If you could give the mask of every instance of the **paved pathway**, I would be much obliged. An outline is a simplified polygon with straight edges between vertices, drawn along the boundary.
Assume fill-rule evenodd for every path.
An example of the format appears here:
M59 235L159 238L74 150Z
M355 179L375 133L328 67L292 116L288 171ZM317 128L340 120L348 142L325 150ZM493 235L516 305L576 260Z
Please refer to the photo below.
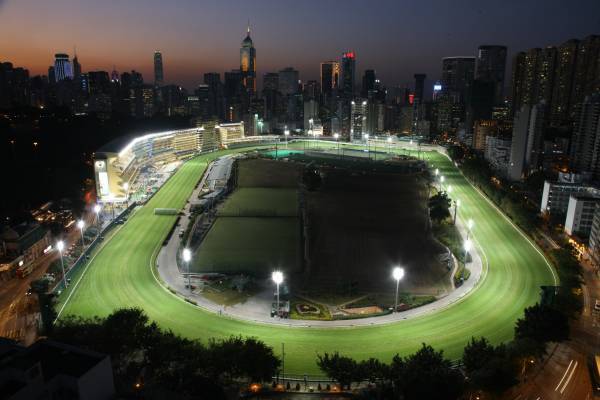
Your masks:
M320 321L314 321L274 318L270 317L271 304L274 290L268 289L264 290L244 303L226 307L216 304L197 293L190 293L176 263L176 256L180 243L179 235L173 234L167 245L162 247L157 259L159 275L166 285L180 294L196 302L199 307L207 311L237 319L269 324L284 325L292 327L351 327L387 324L428 314L450 306L464 297L476 286L484 273L483 261L477 245L470 252L472 260L467 266L471 272L470 278L458 288L434 302L409 310L382 316L348 320ZM217 179L212 171L216 165L223 165L220 158L209 166L199 185L189 199L197 199L197 193L207 180ZM457 217L457 226L462 236L466 237L467 227L461 219ZM179 229L186 229L189 222L188 217L181 217ZM187 204L185 210L187 216L189 213L189 204ZM223 174L224 168L218 168L219 175ZM477 243L477 236L473 235L473 239ZM226 161L230 168L232 161ZM267 286L271 282L264 282Z

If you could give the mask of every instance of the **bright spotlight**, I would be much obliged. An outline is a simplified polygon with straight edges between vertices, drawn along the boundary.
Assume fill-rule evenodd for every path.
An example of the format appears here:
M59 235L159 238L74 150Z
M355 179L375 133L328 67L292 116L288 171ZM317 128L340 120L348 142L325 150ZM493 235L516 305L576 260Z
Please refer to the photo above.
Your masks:
M283 273L280 271L273 271L272 276L272 280L278 285L282 283L283 281Z
M186 247L183 251L183 259L186 263L190 261L191 259L191 251L187 248Z
M404 276L405 273L403 268L399 267L395 267L393 270L393 277L396 281L400 281Z

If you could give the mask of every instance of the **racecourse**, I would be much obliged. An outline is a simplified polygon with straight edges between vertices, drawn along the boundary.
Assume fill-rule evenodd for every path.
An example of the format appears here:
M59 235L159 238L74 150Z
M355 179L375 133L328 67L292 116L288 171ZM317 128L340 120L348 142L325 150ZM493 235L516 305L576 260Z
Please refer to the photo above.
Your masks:
M359 359L374 357L389 361L395 353L406 354L414 351L424 342L444 351L449 358L459 358L466 343L473 336L484 336L496 343L512 339L514 321L521 316L523 309L539 300L540 285L555 284L554 273L540 251L486 199L470 185L446 157L435 152L421 152L446 178L446 183L453 186L452 198L460 198L459 216L464 219L473 218L475 222L474 239L489 267L477 287L459 302L430 314L383 326L344 328L294 328L245 322L207 312L176 297L158 282L153 266L162 242L175 221L176 216L154 215L153 210L158 207L182 208L210 161L228 151L199 156L185 163L148 203L137 211L94 256L86 268L74 277L72 286L60 295L59 319L71 314L85 317L104 316L121 307L140 307L162 327L187 337L205 340L235 335L254 336L273 346L278 355L284 342L286 373L319 373L315 361L317 353L336 351Z

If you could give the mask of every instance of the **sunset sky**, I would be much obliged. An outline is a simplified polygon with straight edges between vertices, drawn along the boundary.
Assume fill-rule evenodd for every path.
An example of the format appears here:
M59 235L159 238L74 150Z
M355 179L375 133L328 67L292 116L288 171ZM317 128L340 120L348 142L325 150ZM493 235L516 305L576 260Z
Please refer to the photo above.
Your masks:
M339 58L343 50L354 50L357 54L357 64L360 76L365 68L376 68L379 78L388 86L411 82L414 72L425 72L431 80L439 78L442 56L474 55L479 44L502 44L509 47L509 54L532 47L542 47L600 32L600 0L507 0L503 1L437 0L391 0L387 1L347 0L278 0L215 1L207 0L103 0L0 0L0 60L28 68L32 74L46 73L55 52L65 52L72 56L74 45L84 70L112 70L113 65L121 72L133 69L141 71L147 81L151 80L153 50L160 49L163 53L166 83L178 83L190 88L202 82L202 74L211 71L221 72L239 67L239 47L249 19L257 55L258 76L290 65L298 69L302 80L317 79L320 61Z

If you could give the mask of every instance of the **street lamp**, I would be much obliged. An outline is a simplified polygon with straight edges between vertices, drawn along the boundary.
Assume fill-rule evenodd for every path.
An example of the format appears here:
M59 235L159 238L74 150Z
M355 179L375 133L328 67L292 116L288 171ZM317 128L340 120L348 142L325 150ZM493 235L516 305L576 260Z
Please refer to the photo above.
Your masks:
M437 167L434 172L436 177L439 175L439 170Z
M337 146L337 150L338 156L339 158L340 148L339 139L340 135L337 133L336 133L333 135L336 141Z
M394 312L397 312L398 300L398 294L399 284L400 280L404 277L404 269L400 267L395 267L392 273L393 277L396 281L395 302Z
M467 256L472 247L472 243L470 239L467 239L464 244L465 255L464 259L464 263L466 266L467 260Z
M390 137L387 138L388 148L388 153L391 153L391 148L392 138Z
M101 206L99 204L95 204L93 209L95 214L96 214L96 224L100 223L99 222L99 213L101 210Z
M447 189L447 193L450 194L451 194L453 189L451 185L448 185Z
M184 248L183 253L182 252L183 259L186 264L188 275L188 286L191 294L192 290L191 281L190 266L191 256L191 252L188 248Z
M474 223L473 219L469 219L467 223L468 230L467 233L467 239L468 239L473 228L474 224Z
M370 155L369 138L369 134L364 134L365 142L365 144L367 148L369 158L370 160Z
M457 211L457 210L460 205L460 199L456 199L455 202L455 207L453 220L453 224L456 225Z
M442 191L444 180L445 182L445 177L442 175L440 178L440 191Z
M57 248L59 252L60 256L62 272L63 276L63 284L66 290L67 286L66 278L65 274L63 257L64 243L63 241L58 241L57 244Z
M83 231L85 224L83 220L79 220L77 223L77 227L79 228L81 233L82 247L82 252L85 246Z
M287 124L284 129L284 135L285 139L286 149L288 148L288 137L290 133L289 129L287 128Z
M283 273L277 270L272 272L272 280L275 282L276 286L277 306L277 315L280 316L280 294L279 287L280 285L283 281Z

